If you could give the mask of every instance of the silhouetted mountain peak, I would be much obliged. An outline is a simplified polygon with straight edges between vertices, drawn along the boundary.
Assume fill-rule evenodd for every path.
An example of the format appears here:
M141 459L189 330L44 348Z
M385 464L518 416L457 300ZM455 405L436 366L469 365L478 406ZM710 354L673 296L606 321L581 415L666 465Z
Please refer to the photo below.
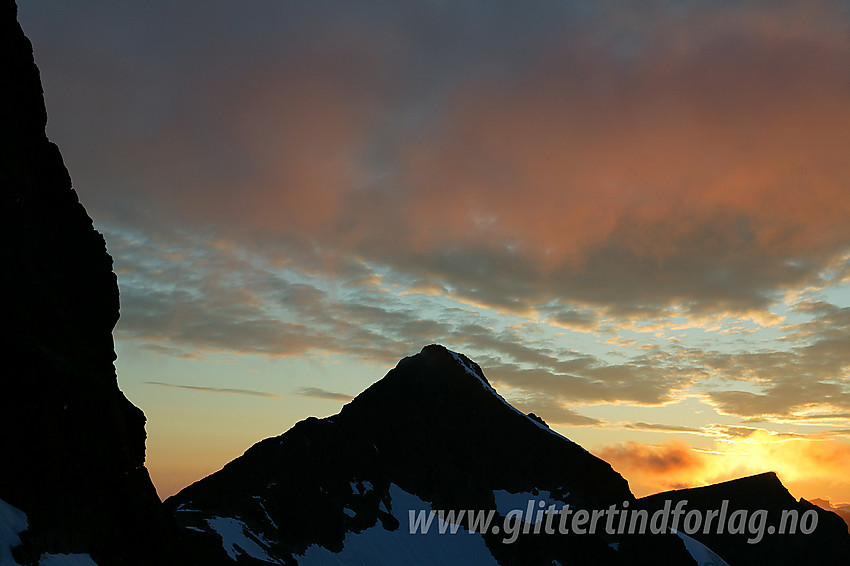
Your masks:
M508 506L544 501L579 509L602 509L626 504L654 511L668 500L688 499L690 509L716 510L724 500L744 509L765 509L778 516L782 509L809 510L808 502L795 502L773 471L708 487L679 490L635 501L625 480L605 462L548 428L538 416L519 412L498 394L477 364L464 355L434 344L404 359L332 417L306 419L279 436L260 441L227 466L166 501L206 564L256 563L252 559L290 564L375 563L377 548L392 548L387 556L404 556L396 563L432 563L444 561L445 547L422 547L421 540L407 532L409 513L419 509L465 509L496 510L504 517ZM496 533L458 539L486 553L486 559L470 563L529 564L575 563L614 564L694 564L693 556L678 535L614 536L604 533L586 536L526 537L506 546ZM757 547L746 542L747 538L695 534L691 546L703 543L734 564L774 564L779 555L839 557L847 556L847 537L832 523L841 519L824 511L819 516L824 525L822 535L796 537L787 549L783 538L769 538ZM255 549L238 553L230 542L235 536ZM472 547L457 548L453 557L464 556Z
M333 416L324 419L308 418L280 436L263 440L215 474L193 484L166 502L199 544L198 548L210 548L209 537L216 538L215 517L228 517L241 521L246 532L263 533L264 540L275 540L265 549L285 561L315 544L337 553L347 534L380 525L391 531L408 518L399 503L393 508L393 494L419 499L438 509L493 509L495 493L524 494L532 498L543 492L554 500L596 509L634 499L625 480L607 463L510 405L496 392L477 363L440 345L429 345L413 356L407 357ZM592 536L563 543L581 556L611 553L607 543ZM497 552L558 555L553 548L529 551L524 545L503 549ZM306 515L292 516L291 509L308 510Z
M453 427L461 426L469 433L488 435L508 434L515 428L526 434L538 435L542 432L578 447L553 431L539 418L533 418L519 411L504 399L492 386L479 365L463 354L452 351L440 345L434 344L425 347L416 355L404 358L385 377L368 388L342 409L338 419L345 420L352 419L365 426L379 418L383 421L391 420L395 427L426 427L451 433Z
M775 472L770 471L750 476L726 481L707 486L681 489L655 494L642 499L647 502L653 502L671 498L680 499L687 499L697 505L705 503L707 505L716 501L719 497L735 501L739 505L757 508L774 505L777 509L783 506L790 508L797 502L780 480Z
M384 377L358 396L358 400L368 396L370 390L377 386L396 398L404 397L404 389L411 386L421 393L434 397L449 395L460 392L469 387L483 388L495 394L494 390L478 364L474 362L464 355L450 350L440 344L432 344L422 348L418 354L404 358L398 362L397 366Z
M747 536L730 536L713 531L693 533L693 538L706 545L733 565L745 564L754 566L780 564L806 564L817 563L832 564L845 563L850 553L850 539L847 535L847 527L838 515L822 509L803 499L796 500L782 483L776 473L772 471L706 486L663 492L640 499L636 504L653 512L661 509L666 502L674 506L681 501L687 501L687 508L700 511L706 515L728 504L729 512L742 510L751 516L758 511L767 513L767 521L774 528L785 513L792 513L798 518L813 510L817 515L817 531L805 535L799 530L780 535L771 536L770 530L758 544L749 544Z

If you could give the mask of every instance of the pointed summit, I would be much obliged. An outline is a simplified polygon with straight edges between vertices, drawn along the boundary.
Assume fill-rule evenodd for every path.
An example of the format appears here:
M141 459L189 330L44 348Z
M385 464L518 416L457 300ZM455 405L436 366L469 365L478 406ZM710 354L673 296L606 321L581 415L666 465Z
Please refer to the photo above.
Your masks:
M439 414L440 420L466 421L472 416L490 419L489 424L507 418L515 424L520 422L517 417L529 422L517 426L526 427L530 424L565 441L566 439L553 431L539 417L526 415L511 405L493 388L479 365L463 354L456 353L436 343L423 348L419 354L402 359L394 370L390 371L384 378L367 389L343 409L342 416L351 411L359 412L377 409L381 402L404 407L408 411L415 413L427 402L437 402L444 411ZM406 418L396 409L394 413L401 421ZM469 413L470 407L476 407L476 413Z
M585 490L603 499L630 497L626 481L605 462L510 405L492 387L479 366L464 355L453 352L439 345L429 345L416 355L405 358L382 379L368 388L343 408L333 421L370 438L373 444L387 457L388 464L411 479L469 475L476 483L502 485L518 480L517 489L535 488L535 482L570 483L574 492Z
M508 546L497 533L436 540L436 546L423 546L425 539L410 533L412 512L425 509L465 509L498 511L501 522L511 503L543 500L559 506L567 504L587 509L600 509L634 500L625 480L603 461L507 403L490 384L480 367L466 356L434 344L405 359L331 418L308 418L280 436L261 441L218 472L190 486L166 501L209 564L251 563L251 559L300 565L336 563L345 550L348 563L391 564L376 559L374 547L390 540L405 557L417 556L417 563L432 563L469 555L485 556L473 564L551 564L553 560L619 564L629 551L618 552L607 535L567 536L522 539ZM671 536L650 542L676 565L678 556L689 558L679 539Z

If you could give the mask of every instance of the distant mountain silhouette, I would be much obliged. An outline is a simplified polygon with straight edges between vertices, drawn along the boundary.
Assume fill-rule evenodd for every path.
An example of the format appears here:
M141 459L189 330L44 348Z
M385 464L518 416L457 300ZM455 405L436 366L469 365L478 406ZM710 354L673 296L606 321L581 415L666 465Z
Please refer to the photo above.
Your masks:
M701 488L663 493L635 500L622 477L606 463L549 429L539 417L522 414L498 395L476 363L439 345L432 345L405 359L331 418L304 420L282 435L259 442L216 473L192 485L165 501L191 540L191 552L212 564L369 564L373 565L450 563L519 565L582 564L682 564L717 565L845 563L850 559L850 539L839 517L803 501L795 501L772 473ZM765 510L774 524L783 511L817 512L817 529L812 534L772 535L765 534L757 544L747 543L753 532L715 534L672 532L669 524L654 535L611 534L600 528L595 535L527 534L506 545L504 533L429 537L409 533L411 510L496 509L499 525L511 508L524 508L529 499L588 510L627 505L648 515L687 498L687 510L720 510L727 499L728 512ZM464 528L471 525L466 518L458 521Z
M634 500L625 480L603 461L506 403L491 387L477 363L434 344L405 359L331 418L303 420L283 435L261 441L218 472L190 486L165 502L195 541L195 552L222 563L253 563L258 559L291 564L325 563L319 545L331 553L343 552L343 563L383 564L380 550L357 550L368 541L395 533L396 553L416 555L423 564L433 563L441 549L422 548L421 535L409 535L408 503L428 502L433 509L496 509L500 498L512 498L523 505L530 497L587 509L602 509ZM594 536L528 535L507 546L502 535L464 535L463 540L486 553L481 563L520 564L630 564L647 563L694 564L680 539L673 534L639 541L602 533ZM463 547L457 559L472 551Z
M817 513L817 528L812 534L803 534L798 525L795 534L771 534L767 532L757 544L748 544L749 535L731 536L727 534L716 534L713 530L706 534L700 532L690 535L716 552L732 566L770 566L778 564L850 564L850 536L842 519L836 514L822 509L803 499L796 502L773 471L753 476L702 487L665 492L642 498L638 503L641 507L652 510L661 509L665 501L671 501L674 507L677 501L688 500L687 508L705 511L720 509L724 500L730 501L729 514L738 509L747 511L751 521L752 512L760 509L768 511L766 528L778 526L783 511L796 511L798 518L811 509Z
M810 502L826 510L833 512L842 518L850 530L850 504L845 503L836 505L831 504L830 501L822 499L812 499Z
M116 564L182 564L177 548L177 528L159 500L144 465L145 449L144 415L118 389L113 361L115 357L111 332L119 316L118 288L104 240L79 202L57 147L45 136L46 114L39 74L33 60L32 47L17 22L17 7L11 0L0 1L0 56L3 73L3 101L0 105L0 265L0 341L4 347L0 415L0 504L22 529L11 560L24 564L36 563L44 554L88 554L101 566Z

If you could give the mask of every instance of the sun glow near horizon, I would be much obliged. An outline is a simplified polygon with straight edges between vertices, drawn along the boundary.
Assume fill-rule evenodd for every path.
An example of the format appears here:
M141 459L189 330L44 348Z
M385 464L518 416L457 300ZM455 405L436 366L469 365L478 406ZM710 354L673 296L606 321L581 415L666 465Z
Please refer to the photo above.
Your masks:
M327 416L426 343L439 342L474 359L508 400L610 461L640 494L774 470L796 497L850 501L846 470L850 416L850 148L850 4L844 1L703 3L628 2L493 4L338 3L327 6L185 0L179 7L157 3L92 2L69 9L61 3L33 0L19 6L20 21L35 47L50 115L47 135L59 145L79 195L114 257L121 295L121 317L114 331L120 387L148 414L148 467L163 496L219 468L262 438L279 434L309 415Z

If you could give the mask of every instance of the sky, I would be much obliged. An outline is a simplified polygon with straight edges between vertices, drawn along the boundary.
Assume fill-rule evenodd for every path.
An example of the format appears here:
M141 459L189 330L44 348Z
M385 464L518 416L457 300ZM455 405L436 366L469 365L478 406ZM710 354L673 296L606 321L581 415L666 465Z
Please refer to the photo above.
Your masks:
M48 136L59 145L78 193L114 258L121 296L121 317L114 331L119 386L148 416L147 466L162 498L215 471L259 440L280 434L308 415L327 416L424 345L437 342L474 359L505 398L614 465L637 496L775 470L794 496L850 503L850 99L850 3L833 1L504 1L332 2L203 0L134 2L19 0L19 20L34 46L48 105Z

